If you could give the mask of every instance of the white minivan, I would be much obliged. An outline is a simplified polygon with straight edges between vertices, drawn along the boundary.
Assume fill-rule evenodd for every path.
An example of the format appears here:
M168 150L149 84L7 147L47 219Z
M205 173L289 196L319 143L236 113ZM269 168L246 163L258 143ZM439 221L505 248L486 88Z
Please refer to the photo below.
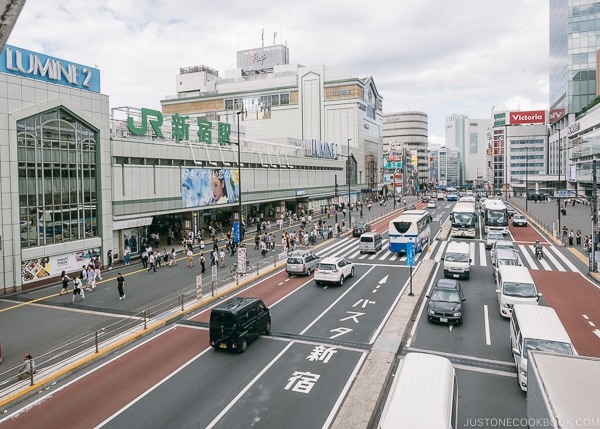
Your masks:
M567 332L554 309L550 307L516 304L513 308L510 325L510 334L511 348L518 375L518 384L522 390L527 391L527 371L528 355L530 351L541 351L572 355L576 355L577 353Z
M392 385L390 390L378 425L379 429L397 428L426 429L440 429L457 428L457 403L458 397L455 370L449 359L432 354L410 352L400 362Z
M524 304L537 305L539 302L539 298L542 294L538 292L537 287L528 269L523 266L502 265L498 267L497 276L498 289L496 291L498 298L500 315L507 318L511 318L512 308L515 304Z
M361 234L359 241L359 249L360 253L375 253L382 249L382 238L380 234L376 232L368 232Z
M470 243L454 241L450 241L447 246L445 254L443 258L443 268L445 277L454 278L464 278L468 279L470 276L470 265L471 261L470 254Z

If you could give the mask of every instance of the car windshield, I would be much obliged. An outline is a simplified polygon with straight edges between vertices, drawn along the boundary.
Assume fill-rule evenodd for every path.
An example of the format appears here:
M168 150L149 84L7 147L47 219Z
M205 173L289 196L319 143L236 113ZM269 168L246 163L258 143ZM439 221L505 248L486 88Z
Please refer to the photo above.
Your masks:
M452 262L469 262L469 256L468 254L458 253L447 253L445 257L445 261Z
M524 358L527 358L529 351L544 351L556 353L572 355L573 354L573 350L570 344L556 341L543 340L535 339L524 339Z
M430 299L433 301L441 301L448 302L457 303L461 301L459 292L457 290L441 289L434 289Z
M505 282L503 286L504 295L522 298L531 298L537 296L537 292L536 288L534 284L527 283L513 282Z
M289 257L287 261L288 264L302 264L303 262L301 258L295 257Z
M499 259L497 263L498 266L504 265L513 266L517 266L518 264L516 259L512 259Z
M497 242L496 245L496 249L508 249L513 250L515 249L513 244L511 243L503 243Z

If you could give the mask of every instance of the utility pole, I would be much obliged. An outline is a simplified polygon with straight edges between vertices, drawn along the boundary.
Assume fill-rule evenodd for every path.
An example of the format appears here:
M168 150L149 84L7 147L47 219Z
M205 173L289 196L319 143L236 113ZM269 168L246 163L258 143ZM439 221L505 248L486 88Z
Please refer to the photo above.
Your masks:
M590 272L596 272L596 262L595 258L597 245L596 246L597 236L597 229L598 225L597 220L598 213L597 198L597 187L596 160L592 160L592 190L591 207L592 213L591 217L592 221L592 241L590 261L591 261L590 268Z

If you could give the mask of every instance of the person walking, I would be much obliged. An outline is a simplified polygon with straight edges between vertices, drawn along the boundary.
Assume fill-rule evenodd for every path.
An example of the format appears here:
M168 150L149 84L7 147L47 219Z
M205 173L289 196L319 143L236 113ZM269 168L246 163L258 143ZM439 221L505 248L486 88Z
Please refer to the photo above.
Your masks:
M96 286L96 280L97 276L96 271L93 266L93 265L89 264L91 265L88 267L87 274L88 278L87 279L87 290L89 291L93 290Z
M222 247L219 251L219 264L221 268L225 266L224 262L225 260L225 253Z
M72 295L71 304L74 304L76 295L80 295L83 301L85 299L85 295L84 290L82 286L81 279L77 277L77 278L74 279L74 286Z
M131 257L131 251L129 247L130 246L126 246L124 250L124 264L127 265L125 266L130 265Z
M117 284L119 296L119 300L125 299L126 295L124 291L124 279L121 273L119 272L116 281L117 279Z
M570 229L568 235L569 246L573 246L574 233L572 229Z
M155 257L154 253L150 253L148 257L148 268L147 273L151 272L149 271L152 270L153 270L154 273L156 273L155 261Z
M23 363L18 371L18 375L17 376L18 380L24 380L29 378L36 373L36 369L35 362L31 354L26 354L24 357Z
M193 251L190 249L192 248L188 248L186 255L188 264L186 265L190 268L193 268Z
M172 248L169 260L169 264L170 268L173 264L176 266L177 266L176 256L176 252L174 248Z
M142 263L144 269L147 268L149 255L147 249L144 249L144 250L141 255L141 259Z
M62 288L59 294L60 295L68 293L68 284L71 279L66 273L67 272L63 270L61 274L61 275Z
M200 257L201 273L204 273L206 271L205 264L205 258L202 251L201 253L200 251Z
M108 266L108 270L112 270L113 259L112 250L108 250L107 255Z
M582 234L580 229L578 229L575 236L576 240L576 242L577 246L581 246Z

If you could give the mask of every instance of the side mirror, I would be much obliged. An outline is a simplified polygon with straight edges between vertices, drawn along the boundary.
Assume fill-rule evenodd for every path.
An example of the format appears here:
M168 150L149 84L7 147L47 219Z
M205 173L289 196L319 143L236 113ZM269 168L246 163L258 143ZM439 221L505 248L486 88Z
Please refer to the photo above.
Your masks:
M538 298L541 297L542 297L542 293L540 291L538 294Z
M463 303L465 300L466 302L466 298L462 298Z
M431 298L430 295L426 295L426 298L430 299Z

